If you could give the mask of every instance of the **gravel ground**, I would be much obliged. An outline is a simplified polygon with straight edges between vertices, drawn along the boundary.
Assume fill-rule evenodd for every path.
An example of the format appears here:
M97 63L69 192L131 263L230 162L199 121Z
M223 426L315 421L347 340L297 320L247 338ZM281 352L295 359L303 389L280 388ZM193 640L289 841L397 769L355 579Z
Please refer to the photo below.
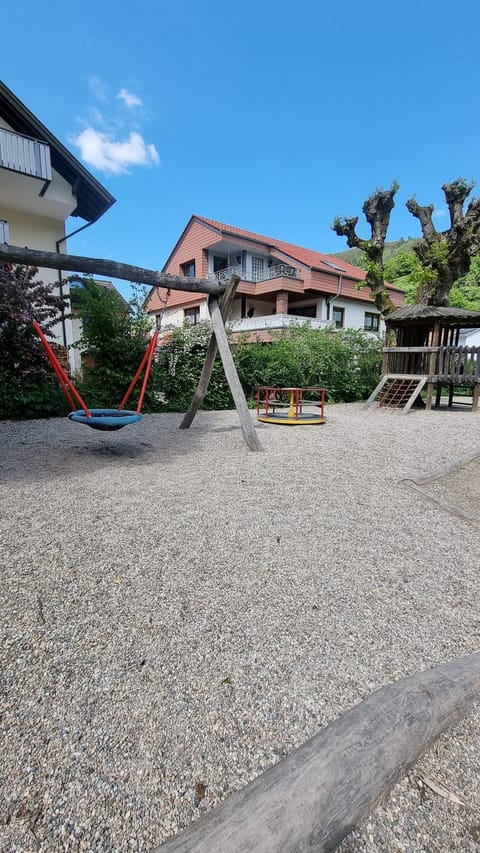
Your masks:
M392 681L480 648L480 588L478 582L478 527L408 488L403 479L419 480L459 459L480 455L480 413L416 410L407 416L350 405L329 406L325 426L297 428L257 425L266 453L249 454L243 443L235 413L200 413L190 431L178 431L178 415L146 416L140 424L115 433L98 433L64 420L0 423L1 607L2 638L0 848L6 851L148 851L215 805L375 689ZM458 806L419 783L417 767L341 846L341 851L480 851L480 714L478 710L440 740L418 766L467 801L472 808ZM451 500L478 512L477 466L473 461L463 479L457 471ZM435 482L436 498L449 493L448 476Z

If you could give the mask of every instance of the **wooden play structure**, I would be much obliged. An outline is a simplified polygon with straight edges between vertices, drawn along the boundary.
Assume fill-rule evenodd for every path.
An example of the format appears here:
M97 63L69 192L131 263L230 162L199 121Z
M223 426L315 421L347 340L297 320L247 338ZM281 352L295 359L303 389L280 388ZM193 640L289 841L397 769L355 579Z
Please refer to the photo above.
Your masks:
M261 386L257 389L256 398L256 416L258 421L283 425L312 425L325 423L324 410L324 403L325 393L322 387L277 387ZM313 411L316 407L320 411Z
M123 280L147 284L156 287L208 294L208 305L212 326L212 333L201 375L193 400L179 427L184 430L190 426L206 394L217 352L219 353L239 418L244 439L250 451L261 451L262 447L256 433L230 349L224 322L235 294L240 278L233 274L227 283L184 276L167 275L143 268L113 261L29 249L0 243L0 262L23 264L28 266L106 276Z
M462 328L480 328L480 312L452 307L440 307L417 304L402 307L385 318L386 328L384 354L381 380L365 404L365 409L375 403L379 406L401 409L407 413L418 399L423 389L427 389L425 407L431 410L435 388L435 408L440 406L443 389L448 389L448 406L452 407L455 387L472 390L472 412L478 409L480 389L480 347L463 347L458 345ZM394 338L396 345L391 345Z

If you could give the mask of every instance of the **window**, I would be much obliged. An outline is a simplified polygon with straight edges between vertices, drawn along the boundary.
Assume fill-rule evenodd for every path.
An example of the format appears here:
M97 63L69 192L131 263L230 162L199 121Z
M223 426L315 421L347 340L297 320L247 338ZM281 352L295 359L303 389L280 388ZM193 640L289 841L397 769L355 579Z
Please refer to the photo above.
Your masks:
M9 243L9 230L8 221L0 219L0 243Z
M369 312L365 312L364 319L364 329L367 331L378 332L379 328L379 314Z
M191 277L195 277L195 259L187 262L180 265L181 273L184 276Z
M252 279L254 282L263 280L264 268L264 258L252 256Z
M161 330L162 322L162 314L156 314L155 317L155 327L157 331L160 331Z
M213 256L213 272L216 273L227 268L228 264L228 260L226 257L218 256Z
M200 310L199 306L187 309L184 309L184 319L187 324L194 325L198 323L200 318Z
M345 314L344 308L333 307L332 320L336 328L343 328L344 324L344 312Z
M315 304L310 306L294 307L289 307L289 314L296 316L299 316L312 318L316 318L316 308Z

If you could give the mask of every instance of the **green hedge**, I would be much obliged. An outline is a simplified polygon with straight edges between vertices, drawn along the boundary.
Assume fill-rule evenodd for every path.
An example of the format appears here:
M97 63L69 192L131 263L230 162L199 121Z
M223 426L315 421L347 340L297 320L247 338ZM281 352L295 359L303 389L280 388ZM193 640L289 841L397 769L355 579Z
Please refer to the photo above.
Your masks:
M330 329L314 330L308 324L291 327L288 331L273 333L274 340L270 345L258 341L248 344L245 335L232 343L232 350L242 386L248 399L253 402L258 385L271 385L303 387L318 384L326 389L327 399L333 402L347 402L367 398L376 385L381 371L382 345L380 339L356 330L339 331ZM159 357L156 389L164 399L162 411L185 411L192 399L201 371L211 331L209 323L201 323L192 327L177 328L172 331L170 340L162 349ZM220 361L217 357L208 394L202 407L206 409L222 409L232 407L233 403L226 382Z

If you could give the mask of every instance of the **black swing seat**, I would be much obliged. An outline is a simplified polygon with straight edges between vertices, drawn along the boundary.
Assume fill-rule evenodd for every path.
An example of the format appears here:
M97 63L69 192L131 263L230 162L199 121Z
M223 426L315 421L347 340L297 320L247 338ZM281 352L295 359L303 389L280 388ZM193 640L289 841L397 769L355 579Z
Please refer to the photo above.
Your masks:
M114 409L89 409L90 413L90 417L88 417L83 409L69 413L68 418L74 422L86 425L94 429L104 431L113 431L118 430L128 425L142 420L142 415L134 411Z

